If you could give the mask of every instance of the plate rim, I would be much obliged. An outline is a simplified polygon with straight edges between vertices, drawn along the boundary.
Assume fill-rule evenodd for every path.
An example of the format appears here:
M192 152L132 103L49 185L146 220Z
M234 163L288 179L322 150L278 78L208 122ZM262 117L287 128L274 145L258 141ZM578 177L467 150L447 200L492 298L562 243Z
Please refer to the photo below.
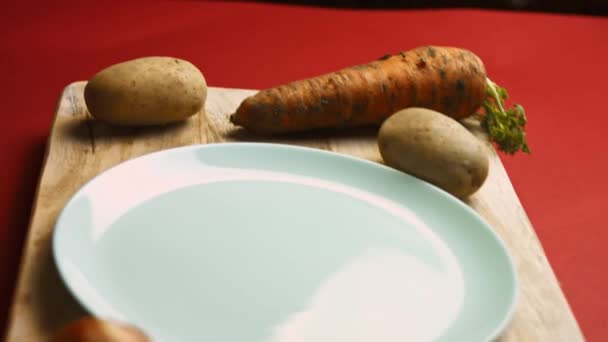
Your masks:
M520 281L513 255L503 239L486 219L460 199L435 185L424 180L381 163L345 153L313 147L285 143L263 142L212 142L173 147L150 152L122 161L99 172L76 189L61 208L53 226L51 241L51 245L53 262L59 274L59 278L70 293L71 297L86 311L96 317L105 318L100 310L82 295L73 283L68 280L67 272L61 264L59 246L61 233L60 224L68 213L72 203L94 182L115 169L127 167L132 164L161 155L210 148L268 148L289 149L318 154L323 154L336 158L344 158L371 167L399 174L422 184L426 191L430 191L450 202L455 203L458 208L475 218L488 233L506 257L507 265L510 272L511 289L508 307L500 322L487 337L487 341L494 341L502 335L513 319L520 299Z

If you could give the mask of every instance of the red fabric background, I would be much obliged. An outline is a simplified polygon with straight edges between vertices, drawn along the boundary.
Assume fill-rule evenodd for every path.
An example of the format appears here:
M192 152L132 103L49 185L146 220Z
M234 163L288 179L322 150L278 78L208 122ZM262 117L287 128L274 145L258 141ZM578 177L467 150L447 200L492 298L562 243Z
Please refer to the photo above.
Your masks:
M102 68L119 61L147 55L169 55L190 60L203 71L210 86L260 88L337 69L347 65L366 62L389 52L395 52L426 44L453 45L469 48L481 56L491 77L509 90L513 98L525 106L530 120L528 130L533 155L503 156L503 161L587 338L591 341L608 341L608 301L602 299L608 287L608 280L603 263L608 235L603 215L608 209L608 202L603 198L608 192L606 144L601 135L608 122L603 102L608 76L605 60L608 50L608 20L599 18L471 10L411 11L350 11L261 4L155 0L143 2L103 1L12 2L3 8L0 20L0 85L2 98L0 136L0 320L4 322L14 286L22 244L26 233L31 205L56 102L63 87L74 81L87 79Z

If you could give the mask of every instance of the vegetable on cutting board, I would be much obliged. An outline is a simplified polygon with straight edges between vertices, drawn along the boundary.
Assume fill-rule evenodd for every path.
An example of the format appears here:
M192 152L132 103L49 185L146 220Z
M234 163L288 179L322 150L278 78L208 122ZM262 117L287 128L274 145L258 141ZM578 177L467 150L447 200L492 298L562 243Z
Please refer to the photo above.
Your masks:
M488 175L489 163L485 145L462 125L458 121L443 114L429 109L412 107L397 112L384 121L380 128L378 135L378 148L383 159L387 165L427 181L460 198L465 198L476 192L484 183Z
M145 126L166 124L185 120L202 109L206 100L207 92L206 80L200 70L191 63L185 60L171 57L159 56L152 56L135 59L112 65L102 70L92 77L85 87L84 96L86 105L91 115L96 119L112 125L123 126Z
M469 117L478 118L488 133L490 139L496 143L499 149L511 154L521 150L529 153L524 130L526 119L522 106L518 105L513 109L504 109L504 101L507 96L506 91L488 79L484 65L480 58L469 50L454 47L425 46L393 55L388 55L367 64L352 66L334 72L265 89L245 99L230 117L232 123L259 134L278 134L329 128L343 128L373 125L377 126L397 111L409 107L421 107L431 109L458 120Z
M120 323L90 316L87 316L71 322L62 327L51 337L50 342L151 342L151 339L144 334L141 330L131 325L124 323Z

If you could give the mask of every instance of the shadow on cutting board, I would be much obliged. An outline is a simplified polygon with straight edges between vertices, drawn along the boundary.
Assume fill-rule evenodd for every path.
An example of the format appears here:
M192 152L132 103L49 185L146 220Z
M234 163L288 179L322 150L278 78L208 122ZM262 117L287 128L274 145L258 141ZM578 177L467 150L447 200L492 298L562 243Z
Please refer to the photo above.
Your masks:
M300 142L310 140L335 139L334 140L353 138L376 138L378 127L362 127L360 128L350 128L341 130L337 129L327 129L303 132L296 132L287 134L265 135L256 134L248 131L242 128L238 128L228 133L226 137L238 141L265 142L274 142L287 141Z
M123 140L121 139L147 138L169 134L173 134L188 127L188 121L181 122L157 126L141 127L124 127L112 126L95 120L88 115L85 119L73 120L69 121L67 128L67 132L69 136L78 140L84 143L94 143L95 139L114 139Z

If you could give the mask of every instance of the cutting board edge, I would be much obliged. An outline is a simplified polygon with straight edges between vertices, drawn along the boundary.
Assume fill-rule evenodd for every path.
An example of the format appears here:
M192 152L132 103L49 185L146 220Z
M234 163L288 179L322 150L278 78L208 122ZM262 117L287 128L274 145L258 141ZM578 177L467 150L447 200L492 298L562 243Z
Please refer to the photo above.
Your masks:
M20 290L25 279L25 268L24 266L28 259L30 249L33 248L34 236L32 229L34 224L34 218L39 208L38 204L40 197L40 192L43 185L44 174L47 170L52 142L55 134L54 129L59 113L61 102L68 91L75 86L86 81L76 81L69 84L63 88L56 102L52 121L50 126L49 133L45 143L45 147L41 166L36 183L36 187L29 215L28 223L20 255L17 272L15 285L13 289L5 323L5 329L3 341L9 341L9 337L12 335L12 331L15 325L16 313L18 306Z

